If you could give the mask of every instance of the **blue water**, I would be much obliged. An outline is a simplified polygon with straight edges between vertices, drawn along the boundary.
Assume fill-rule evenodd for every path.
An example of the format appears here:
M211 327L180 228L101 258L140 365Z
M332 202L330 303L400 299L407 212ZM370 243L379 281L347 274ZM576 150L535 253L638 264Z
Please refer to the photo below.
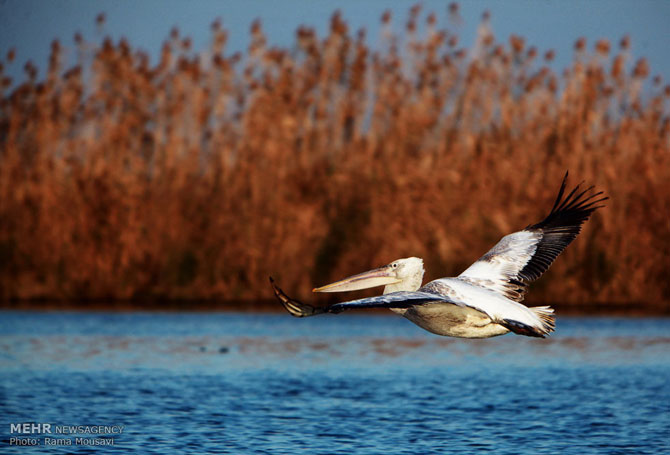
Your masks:
M395 316L345 314L296 320L285 314L177 313L38 313L0 311L0 453L209 453L412 454L417 453L584 454L649 454L670 453L670 319L559 318L556 334L545 341L512 335L485 340L460 340L434 336ZM11 423L50 423L53 429L71 425L120 427L118 434L11 434ZM94 439L112 439L114 446L75 445L76 436L92 445ZM37 446L10 446L10 437L35 441ZM73 446L44 445L48 437Z

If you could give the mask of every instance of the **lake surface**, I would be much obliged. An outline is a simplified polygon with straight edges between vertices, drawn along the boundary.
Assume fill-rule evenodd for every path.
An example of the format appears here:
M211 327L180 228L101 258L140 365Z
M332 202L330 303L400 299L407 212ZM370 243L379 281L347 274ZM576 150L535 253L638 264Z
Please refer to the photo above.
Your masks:
M670 319L557 318L557 332L546 341L511 335L485 340L461 340L434 336L396 316L349 314L296 320L285 314L20 312L0 311L0 452L11 454L48 453L193 453L426 454L431 453L562 454L670 454ZM42 427L30 434L11 433L13 423L50 424L51 434Z

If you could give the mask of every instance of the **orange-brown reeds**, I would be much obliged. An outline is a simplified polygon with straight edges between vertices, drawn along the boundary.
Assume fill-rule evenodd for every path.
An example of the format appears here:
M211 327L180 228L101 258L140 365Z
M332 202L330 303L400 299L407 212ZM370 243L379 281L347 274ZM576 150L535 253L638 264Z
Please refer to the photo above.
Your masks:
M90 45L77 35L78 59L75 65L65 66L62 43L54 42L47 75L39 80L34 64L26 65L26 81L12 89L1 73L0 102L0 298L106 299L185 298L255 299L272 296L266 277L272 273L286 288L305 298L312 286L408 255L424 257L429 279L459 273L505 234L538 220L548 212L565 170L608 192L608 207L597 212L576 241L529 294L530 302L640 302L648 308L665 311L670 308L670 151L669 88L660 81L645 85L650 70L646 60L631 61L628 36L617 50L601 39L591 51L584 40L577 41L574 63L561 74L542 64L537 51L517 35L504 42L496 41L485 20L472 50L459 49L456 35L438 26L435 16L412 9L404 35L392 34L390 13L384 13L382 44L371 48L363 31L352 31L338 13L325 37L304 26L297 30L295 48L271 47L258 21L252 25L250 44L245 54L226 54L227 32L218 21L212 26L212 47L198 51L174 29L156 64L126 40ZM554 51L545 51L544 61L553 61Z

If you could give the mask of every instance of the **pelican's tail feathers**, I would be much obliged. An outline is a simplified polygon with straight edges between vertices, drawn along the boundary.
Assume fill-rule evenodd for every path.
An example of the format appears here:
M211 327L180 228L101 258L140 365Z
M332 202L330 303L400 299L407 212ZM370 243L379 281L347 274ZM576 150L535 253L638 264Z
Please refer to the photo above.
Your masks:
M269 277L269 279L276 297L290 314L295 317L303 317L312 316L326 312L323 308L315 307L311 305L303 303L286 295L275 283L272 277Z
M554 309L548 306L542 306L538 307L534 307L528 308L541 320L545 334L548 334L554 331L555 327L555 318Z

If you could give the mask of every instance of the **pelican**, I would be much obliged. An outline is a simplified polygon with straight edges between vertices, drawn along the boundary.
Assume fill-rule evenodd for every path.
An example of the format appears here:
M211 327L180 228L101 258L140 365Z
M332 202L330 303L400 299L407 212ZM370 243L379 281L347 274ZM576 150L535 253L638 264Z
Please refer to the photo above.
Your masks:
M550 266L557 257L578 235L582 226L607 197L600 197L604 192L594 192L593 186L580 190L581 183L565 196L568 173L566 172L551 212L541 221L522 230L505 236L492 248L457 277L441 278L421 286L424 272L422 259L414 257L399 259L387 265L313 289L314 292L343 292L385 286L383 295L338 303L323 307L316 307L288 297L270 278L275 295L292 316L301 317L366 308L386 308L403 316L420 327L437 335L466 338L488 338L512 332L521 335L544 338L555 329L554 310L548 306L528 307L522 304L528 285L540 277Z

